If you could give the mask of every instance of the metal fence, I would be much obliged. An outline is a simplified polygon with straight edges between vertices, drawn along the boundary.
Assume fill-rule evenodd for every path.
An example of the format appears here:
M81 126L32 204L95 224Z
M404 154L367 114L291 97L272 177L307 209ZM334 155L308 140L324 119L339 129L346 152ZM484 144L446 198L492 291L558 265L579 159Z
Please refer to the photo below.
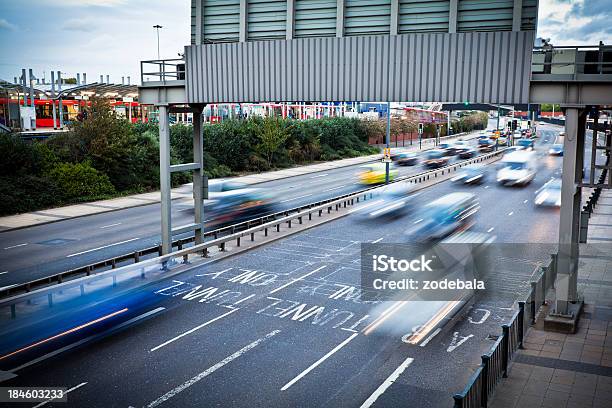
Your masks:
M15 285L8 286L0 292L0 298L23 292L29 292L37 288L53 284L61 284L67 279L82 276L89 276L97 272L114 269L127 262L140 263L144 257L151 255L162 256L161 246L157 245L116 256L34 280ZM204 233L204 238L210 240L216 240L225 236L229 236L256 226L260 226L272 221L278 220L289 215L303 213L315 207L340 200L344 198L355 197L380 187L376 186L363 189L357 192L342 195L297 207L270 214L210 231ZM427 171L414 176L396 179L392 183L404 181L411 183L420 183L435 179L467 165L484 161L500 154L501 151L483 155L435 170ZM172 247L180 251L194 242L194 236L173 240ZM440 140L448 140L464 135L464 133L440 138Z
M530 292L526 300L518 302L518 309L507 324L502 325L502 333L488 352L481 356L481 364L470 378L466 387L459 393L453 396L455 408L476 408L487 407L497 385L501 379L507 377L511 361L519 350L523 347L524 336L529 326L535 323L541 306L545 304L546 291L554 286L554 282L556 278L556 255L552 255L548 265L537 267L532 278Z

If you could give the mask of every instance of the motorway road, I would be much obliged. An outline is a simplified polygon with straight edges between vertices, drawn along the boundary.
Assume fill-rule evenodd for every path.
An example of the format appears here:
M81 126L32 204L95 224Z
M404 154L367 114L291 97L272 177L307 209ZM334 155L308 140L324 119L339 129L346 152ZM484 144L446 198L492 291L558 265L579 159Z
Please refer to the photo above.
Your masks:
M0 232L0 287L30 281L120 255L155 246L160 243L160 203L51 223L13 231ZM359 165L357 165L258 184L257 187L264 189L276 195L280 210L292 208L359 190L364 187L356 183ZM178 226L193 223L193 200L173 200L173 225ZM425 170L421 165L409 167L398 167L398 176L409 176ZM475 140L470 142L475 145Z
M409 216L384 223L363 222L351 215L225 260L193 268L149 294L156 301L146 319L104 339L15 371L19 375L2 386L62 386L71 389L67 403L49 403L45 406L70 407L117 407L262 406L297 407L330 406L362 407L411 406L451 406L451 395L462 388L481 355L492 344L488 334L499 334L499 326L510 316L513 299L480 302L472 308L466 319L413 345L402 341L403 334L438 312L436 304L405 304L398 309L362 301L358 295L360 242L404 242L403 232L414 220ZM532 244L557 241L559 212L534 209L534 190L559 172L561 159L542 154L538 175L530 187L522 188L501 188L494 183L494 173L483 186L465 187L444 182L426 189L421 196L423 202L458 189L477 193L482 207L474 230L497 236L495 242ZM547 246L530 254L517 250L510 260L512 275L501 269L490 279L499 279L511 294L523 294L534 263L548 257ZM543 154L556 137L556 129L543 129L536 149Z

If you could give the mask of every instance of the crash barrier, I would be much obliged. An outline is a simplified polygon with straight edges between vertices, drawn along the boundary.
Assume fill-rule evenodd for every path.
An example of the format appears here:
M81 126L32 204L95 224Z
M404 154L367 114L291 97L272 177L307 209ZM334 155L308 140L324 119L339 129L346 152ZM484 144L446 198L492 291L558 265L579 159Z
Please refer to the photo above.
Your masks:
M545 304L545 297L547 290L553 287L556 276L556 254L553 254L548 265L538 266L534 272L529 293L525 301L518 301L518 309L511 318L509 323L502 325L502 333L488 352L481 356L481 363L470 378L466 387L459 393L453 396L455 408L486 408L495 390L496 386L502 378L507 377L511 361L519 350L523 348L524 336L529 326L535 324L540 307Z
M194 242L194 237L181 238L173 243L178 250L167 255L168 259L178 256L182 256L187 259L188 254L197 252L208 257L208 249L212 247L218 247L220 251L224 251L226 242L235 241L237 246L241 246L245 237L255 240L255 234L263 232L265 238L273 229L279 233L281 226L286 224L290 229L295 222L302 224L305 218L312 220L313 215L318 216L350 206L372 197L372 191L382 186L372 186L354 193L350 193L257 218L241 223L221 228L213 231L205 232L204 236L208 239L201 243L185 248L185 246ZM62 284L64 279L81 275L92 276L94 271L99 270L106 271L118 268L121 262L132 261L138 265L144 255L157 253L158 257L152 259L166 259L161 254L161 246L155 246L115 257L32 281L7 287L2 290L0 298L19 293L31 291L36 288L52 284ZM485 154L413 176L400 177L390 183L404 182L413 185L434 181L438 181L464 167L473 164L480 163L497 158L503 154L503 149L494 152Z
M591 192L591 194L587 200L581 211L580 220L579 243L586 243L588 235L588 226L589 220L597 203L602 192L602 187L595 187ZM604 184L608 173L608 169L604 167L598 179L598 184ZM608 155L605 166L609 166L610 158Z

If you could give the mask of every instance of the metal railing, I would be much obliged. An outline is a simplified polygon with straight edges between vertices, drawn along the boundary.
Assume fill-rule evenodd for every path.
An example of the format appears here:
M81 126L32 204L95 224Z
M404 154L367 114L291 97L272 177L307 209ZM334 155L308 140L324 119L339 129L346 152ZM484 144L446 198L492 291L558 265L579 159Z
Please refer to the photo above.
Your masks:
M602 44L598 46L552 46L536 47L533 49L532 62L532 74L563 75L573 76L576 80L578 75L612 75L612 46L606 46Z
M547 290L554 287L554 282L556 278L556 255L553 254L547 266L538 266L534 272L531 284L530 292L526 300L518 302L518 309L507 324L502 325L502 333L488 352L481 356L481 363L469 380L465 388L459 393L453 396L455 408L486 408L500 380L508 376L511 361L519 350L523 348L523 343L526 331L530 325L535 324L541 306L545 304Z
M157 245L123 254L37 279L6 287L0 291L0 299L9 295L24 292L29 292L33 289L53 284L61 284L66 279L82 275L89 276L98 271L105 271L109 268L114 269L123 263L127 262L140 263L143 257L153 254L162 255L162 245ZM259 217L213 230L204 233L204 238L215 240L226 235L230 235L240 231L294 214L306 211L314 207L355 195L358 195L380 187L374 186L352 193L341 195ZM446 169L460 167L474 162L484 156L490 157L491 153L457 163L437 170L429 171L405 178L399 178L391 183L415 179L419 182L426 181L431 177L437 177L436 172L441 170L443 175ZM176 239L172 243L172 247L180 251L195 241L194 236ZM446 140L464 136L466 134L457 134L440 138L440 140Z
M140 61L141 69L140 68L141 76L141 84L145 85L148 82L161 82L165 83L169 81L185 80L185 60L181 58L176 59L152 60Z

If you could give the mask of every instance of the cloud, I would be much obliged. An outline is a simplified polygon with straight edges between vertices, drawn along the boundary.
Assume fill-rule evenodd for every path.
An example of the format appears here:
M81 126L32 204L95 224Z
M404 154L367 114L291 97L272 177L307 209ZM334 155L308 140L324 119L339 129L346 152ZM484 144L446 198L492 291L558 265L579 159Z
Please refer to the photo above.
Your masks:
M86 19L72 19L65 21L63 25L62 24L62 29L68 31L87 32L91 32L95 30L95 27L90 20Z
M0 18L0 30L7 30L14 31L18 28L17 27L16 25L11 23L5 19Z

